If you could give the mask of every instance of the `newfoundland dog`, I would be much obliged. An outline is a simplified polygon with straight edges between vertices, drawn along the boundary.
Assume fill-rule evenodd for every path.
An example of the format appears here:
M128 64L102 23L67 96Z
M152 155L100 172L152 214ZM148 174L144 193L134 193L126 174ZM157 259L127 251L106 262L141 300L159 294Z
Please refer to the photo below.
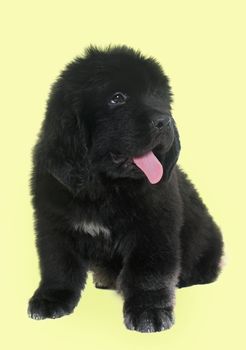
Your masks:
M52 87L47 104L46 114L33 153L33 167L30 184L35 221L36 241L41 277L40 284L29 302L28 313L32 319L56 318L72 313L85 286L88 271L92 271L96 288L115 289L124 299L123 313L125 325L128 329L144 332L155 332L170 328L174 322L175 289L192 285L214 282L221 271L221 258L223 254L223 241L221 233L196 190L184 172L176 164L180 150L179 134L171 110L172 97L167 76L154 58L144 56L139 52L125 46L110 46L104 49L90 46L82 57L78 57L66 66Z

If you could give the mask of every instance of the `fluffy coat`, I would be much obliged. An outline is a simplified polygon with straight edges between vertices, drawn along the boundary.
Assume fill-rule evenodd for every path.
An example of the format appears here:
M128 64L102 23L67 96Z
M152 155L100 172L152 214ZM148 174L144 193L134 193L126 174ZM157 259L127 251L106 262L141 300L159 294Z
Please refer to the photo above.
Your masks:
M38 139L33 151L33 169L30 183L35 220L36 244L39 257L41 280L38 288L29 302L28 314L34 319L55 318L71 313L77 304L86 282L87 272L92 271L96 287L116 289L124 299L123 315L126 327L141 332L154 332L170 328L174 321L175 288L214 282L220 271L220 261L223 254L223 242L221 233L192 183L176 163L180 152L180 141L177 127L171 113L172 96L168 79L155 59L145 57L139 52L124 46L104 48L89 47L83 56L77 58L66 67L52 87L48 101L46 113ZM143 156L148 151L162 164L164 174L158 183L151 184L143 172L134 164L133 159Z

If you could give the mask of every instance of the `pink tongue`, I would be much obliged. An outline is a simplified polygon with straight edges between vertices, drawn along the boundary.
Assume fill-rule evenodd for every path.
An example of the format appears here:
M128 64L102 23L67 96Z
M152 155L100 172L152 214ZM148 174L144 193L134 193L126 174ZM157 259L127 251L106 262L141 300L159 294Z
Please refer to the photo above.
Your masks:
M162 165L156 157L153 152L150 151L150 152L140 157L134 158L133 157L133 162L142 170L147 177L150 183L153 184L157 183L161 180L163 173L163 169Z

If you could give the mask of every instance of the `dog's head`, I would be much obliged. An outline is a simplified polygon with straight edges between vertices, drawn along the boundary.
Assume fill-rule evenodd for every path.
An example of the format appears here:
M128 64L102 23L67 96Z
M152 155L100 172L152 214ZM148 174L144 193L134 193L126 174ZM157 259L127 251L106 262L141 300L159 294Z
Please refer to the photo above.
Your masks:
M56 178L69 188L75 190L79 182L83 182L82 177L92 174L101 174L113 178L125 177L142 180L147 178L151 184L168 180L178 158L180 147L178 132L171 114L171 93L167 78L164 74L159 64L152 58L146 58L132 49L122 46L103 50L93 47L87 49L84 57L76 59L66 67L54 85L48 102L46 116L43 127L43 143L48 151L47 157L49 165L49 169Z

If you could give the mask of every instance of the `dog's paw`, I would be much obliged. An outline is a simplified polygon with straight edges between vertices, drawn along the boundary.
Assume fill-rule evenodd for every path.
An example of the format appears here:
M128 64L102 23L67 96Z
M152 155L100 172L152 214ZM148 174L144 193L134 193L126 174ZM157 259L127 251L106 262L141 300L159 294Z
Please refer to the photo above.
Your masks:
M116 289L115 284L111 283L105 284L107 283L102 283L98 281L99 282L95 282L95 286L97 289L101 289L114 290Z
M172 311L164 308L146 308L138 307L140 308L124 309L124 323L128 329L133 330L140 332L157 332L165 330L171 328L174 323L174 317Z
M100 289L113 289L111 288L110 287L110 286L99 283L101 282L96 282L95 284L95 288Z
M59 290L49 289L41 290L43 289L38 289L33 296L29 301L28 310L28 316L33 319L38 320L49 318L55 319L71 313L78 302L78 298L77 294L72 291L66 290Z

